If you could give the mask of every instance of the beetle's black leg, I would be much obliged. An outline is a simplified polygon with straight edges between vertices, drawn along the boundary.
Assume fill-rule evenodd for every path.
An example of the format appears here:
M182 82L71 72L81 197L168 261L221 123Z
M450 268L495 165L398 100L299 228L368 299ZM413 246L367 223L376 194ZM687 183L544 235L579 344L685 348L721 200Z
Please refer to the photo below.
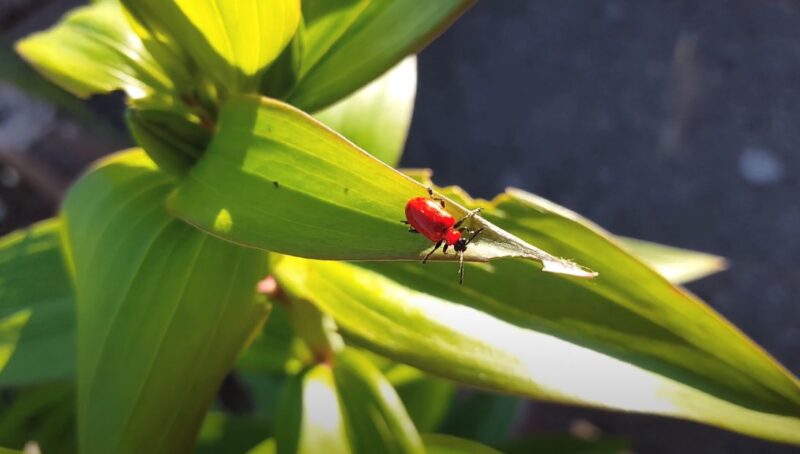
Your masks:
M411 227L409 227L408 230L408 232L413 233L419 233L415 228Z
M444 240L440 240L440 241L436 243L432 250L423 258L422 263L425 264L430 256L442 245L443 241Z
M401 220L400 222L407 225L410 223L406 220Z
M437 197L435 197L432 188L428 185L427 190L431 199L437 201L441 204L442 208L446 208L445 200L441 198Z
M446 254L449 246L446 242L443 247L443 253Z
M458 229L464 222L478 214L481 210L481 208L477 208L473 210L467 213L467 214L454 224L454 228Z
M463 286L463 274L464 276L463 267L463 257L464 251L459 251L459 284Z

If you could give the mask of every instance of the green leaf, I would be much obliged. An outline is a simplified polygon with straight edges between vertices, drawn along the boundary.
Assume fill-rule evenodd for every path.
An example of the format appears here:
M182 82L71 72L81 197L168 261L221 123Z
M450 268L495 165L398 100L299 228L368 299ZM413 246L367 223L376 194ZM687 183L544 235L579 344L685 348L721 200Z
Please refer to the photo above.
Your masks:
M686 418L773 440L800 444L800 388L796 379L745 336L698 299L675 286L617 245L610 235L570 211L516 189L489 202L470 201L461 191L444 191L470 206L482 204L486 218L522 239L587 264L601 274L595 281L566 279L538 272L530 261L508 260L468 266L466 285L458 286L451 267L410 263L372 263L352 264L284 258L272 272L289 294L308 299L333 316L349 340L398 361L466 384L542 399Z
M143 39L163 40L167 46L179 48L179 52L188 56L194 69L206 75L221 89L234 93L257 88L264 70L273 62L292 38L300 20L300 0L245 0L222 2L214 0L178 0L170 3L159 0L122 0L123 4L137 22L135 29Z
M206 415L198 437L197 446L193 454L243 453L259 445L270 432L271 423L263 418L227 414L217 411L211 411Z
M473 441L448 435L434 434L424 434L422 437L428 454L499 454L499 452L489 447Z
M208 128L203 126L193 117L180 113L160 110L148 109L135 110L131 109L126 112L126 117L131 133L136 141L158 165L162 170L179 177L185 174L202 154L211 139L212 135Z
M517 397L484 392L476 391L456 401L441 431L453 435L467 437L488 445L496 446L508 440L522 405L522 401Z
M23 454L22 451L13 450L5 448L0 447L0 454Z
M646 241L629 238L618 237L624 247L658 272L672 283L681 284L696 280L727 269L728 265L724 258L709 254L662 245Z
M22 449L28 441L35 440L43 452L57 454L71 454L76 452L75 425L75 390L73 384L51 384L17 388L11 393L5 393L0 409L0 444Z
M296 373L300 371L304 364L312 359L311 353L306 345L295 336L285 309L282 306L275 304L263 329L240 358L237 362L237 368L242 370L266 373Z
M536 435L513 441L502 446L502 452L509 454L548 454L552 453L567 454L624 454L632 452L629 440L620 438L608 437L587 440L565 435L557 434L553 435Z
M62 214L71 258L75 264L78 311L78 414L80 451L85 453L132 452L183 452L193 446L201 421L217 389L239 353L265 318L269 307L256 298L256 284L267 272L267 257L263 252L242 248L208 236L167 215L163 203L173 184L142 151L132 151L106 158L78 182L67 195Z
M419 431L424 432L431 432L437 430L444 419L452 403L456 393L456 386L452 382L428 375L417 369L401 364L397 364L384 372L387 378L395 388L401 398L410 417Z
M352 349L346 349L335 357L333 370L339 396L345 410L350 443L353 452L366 454L379 452L388 453L420 453L425 451L418 433L407 413L401 400L392 386L375 366Z
M134 100L172 92L174 88L173 82L159 63L155 61L145 47L143 42L133 34L117 2L101 2L73 10L58 24L49 30L31 35L17 43L18 52L53 82L80 97L122 89Z
M344 136L355 144L391 166L396 166L399 162L405 143L412 117L416 87L416 57L409 57L378 79L346 98L320 112L314 114L315 118Z
M337 393L332 370L329 365L320 364L290 379L279 403L279 412L281 416L276 423L276 437L277 453L282 454L331 452L342 453L350 452L346 424L341 403Z
M0 385L19 385L71 378L74 372L75 352L75 322L73 293L70 280L61 256L59 235L60 229L58 220L47 220L20 231L9 234L0 239Z
M304 52L298 82L288 98L290 103L310 113L323 108L343 98L382 74L407 56L415 54L445 29L472 4L473 0L440 0L428 2L421 2L414 0L398 0L348 1L342 4L321 0L305 0L303 4L304 28L299 35Z
M310 258L366 260L417 260L424 257L432 243L420 235L410 235L403 223L405 202L414 197L427 195L425 187L379 161L299 110L279 101L251 96L232 98L222 111L217 133L206 152L171 196L168 205L172 213L203 230L238 244ZM525 257L542 262L545 270L591 278L592 273L569 261L560 259L524 242L477 216L470 223L475 228L482 227L484 231L466 252L465 259L481 261L501 257ZM447 208L456 217L464 216L468 211L452 202ZM457 260L456 255L437 253L431 260Z

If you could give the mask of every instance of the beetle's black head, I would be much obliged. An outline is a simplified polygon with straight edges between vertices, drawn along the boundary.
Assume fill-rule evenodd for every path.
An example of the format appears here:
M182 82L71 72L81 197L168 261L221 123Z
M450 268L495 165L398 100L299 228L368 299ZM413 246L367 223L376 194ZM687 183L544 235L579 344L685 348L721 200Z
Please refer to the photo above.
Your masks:
M468 240L464 238L460 238L453 247L456 252L465 252L468 244Z

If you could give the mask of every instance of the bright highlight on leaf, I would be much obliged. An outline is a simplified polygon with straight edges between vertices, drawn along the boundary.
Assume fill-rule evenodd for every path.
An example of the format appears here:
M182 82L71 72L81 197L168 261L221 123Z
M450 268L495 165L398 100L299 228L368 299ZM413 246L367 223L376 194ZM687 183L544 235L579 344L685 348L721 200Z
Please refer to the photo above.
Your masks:
M170 210L177 216L207 232L239 244L304 257L341 260L420 260L432 246L424 237L409 234L403 222L406 202L411 198L428 195L425 187L376 159L301 111L279 101L253 96L233 98L221 112L218 130L205 154L180 184L168 203ZM593 277L594 273L568 260L560 259L522 240L479 217L474 217L471 226L485 230L466 252L465 260L480 261L505 257L521 257L542 262L545 270L582 277ZM468 211L451 201L447 208L454 216L461 217ZM454 254L436 253L431 260L458 260ZM224 226L218 222L221 213L226 213Z

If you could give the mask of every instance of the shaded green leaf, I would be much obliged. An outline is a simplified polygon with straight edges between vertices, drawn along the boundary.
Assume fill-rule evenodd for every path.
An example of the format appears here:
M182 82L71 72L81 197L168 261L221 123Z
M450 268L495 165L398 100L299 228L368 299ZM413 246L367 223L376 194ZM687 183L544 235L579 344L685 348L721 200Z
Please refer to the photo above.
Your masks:
M47 220L25 229L7 235L0 239L0 385L20 385L60 379L70 379L74 373L75 351L75 322L73 293L69 276L63 261L60 249L60 223L56 220Z
M432 432L437 430L447 414L450 408L456 393L456 385L450 381L431 376L417 369L401 364L397 364L384 372L386 377L395 388L401 398L408 413L414 424L420 432Z
M126 117L131 133L137 142L158 165L161 169L175 176L181 176L186 173L203 152L210 141L212 135L208 128L200 124L198 120L188 115L176 112L147 109L137 110L131 109L126 112Z
M227 414L217 411L211 411L205 417L198 437L197 446L193 452L197 454L244 453L260 444L271 431L271 425L269 421L263 418Z
M0 407L0 444L21 449L30 441L35 441L43 452L57 454L71 454L77 451L76 440L75 389L73 384L53 383L14 389L14 393L7 393Z
M532 263L515 259L468 266L466 286L458 286L452 266L378 262L354 264L284 258L273 271L284 289L309 300L334 317L350 340L396 360L467 384L543 399L686 418L769 439L800 443L800 388L796 379L730 324L696 298L674 286L623 249L605 232L572 212L516 189L489 202L471 201L462 191L443 191L468 206L483 205L485 218L527 241L587 264L601 274L593 281L566 279L536 271Z
M392 0L348 1L342 4L319 0L305 0L303 4L304 29L299 34L304 52L298 81L288 98L289 103L311 112L325 107L348 95L377 77L409 55L415 54L446 28L472 4L473 0L438 0L434 2L421 2L413 0Z
M325 109L314 114L317 119L387 164L394 166L398 164L404 147L411 121L416 89L416 57L409 57L382 76L348 97Z
M499 454L499 452L489 447L473 441L448 435L434 434L424 434L422 437L428 454Z
M548 454L552 453L567 454L623 454L631 452L630 442L626 439L610 437L587 440L565 435L536 435L513 441L502 446L502 452L509 454Z
M137 22L135 29L143 39L163 41L166 46L188 57L194 69L206 75L222 89L235 93L241 90L247 91L258 86L260 77L269 64L274 61L294 35L300 19L300 0L241 0L233 2L220 2L213 0L178 0L170 3L159 0L122 0L123 4Z
M476 391L466 396L462 396L454 404L441 432L457 436L466 437L488 445L496 446L507 441L523 403L518 397L484 392Z
M724 258L713 255L659 244L631 238L618 237L624 247L673 283L678 284L686 283L725 270L728 265Z
M345 411L350 443L352 452L368 454L377 452L388 453L413 453L425 452L421 440L398 395L392 386L376 367L352 349L346 349L336 356L333 369L336 385L342 405Z
M173 184L141 150L118 154L101 162L75 185L66 198L62 214L70 252L75 265L78 309L78 416L80 449L86 453L131 452L182 452L192 447L202 419L221 381L242 348L266 317L267 305L255 298L256 282L267 273L267 257L263 252L242 248L208 236L169 216L162 205Z
M278 101L251 96L233 98L222 111L218 131L206 152L171 196L167 205L175 215L205 231L239 244L305 257L332 259L377 260L399 259L417 260L424 256L432 243L420 235L411 235L403 224L405 203L413 197L428 195L423 186L376 159L299 110ZM467 250L464 259L481 261L501 257L524 257L542 262L545 270L591 278L592 273L569 261L552 256L485 221L478 216L470 220L473 228L483 227L484 231ZM459 218L468 211L452 202L448 207L448 211ZM458 260L454 254L436 253L431 260Z
M134 100L172 92L174 85L160 64L153 59L141 40L133 34L117 2L101 2L73 10L58 24L49 30L31 35L17 43L18 52L52 81L80 97L122 89Z

